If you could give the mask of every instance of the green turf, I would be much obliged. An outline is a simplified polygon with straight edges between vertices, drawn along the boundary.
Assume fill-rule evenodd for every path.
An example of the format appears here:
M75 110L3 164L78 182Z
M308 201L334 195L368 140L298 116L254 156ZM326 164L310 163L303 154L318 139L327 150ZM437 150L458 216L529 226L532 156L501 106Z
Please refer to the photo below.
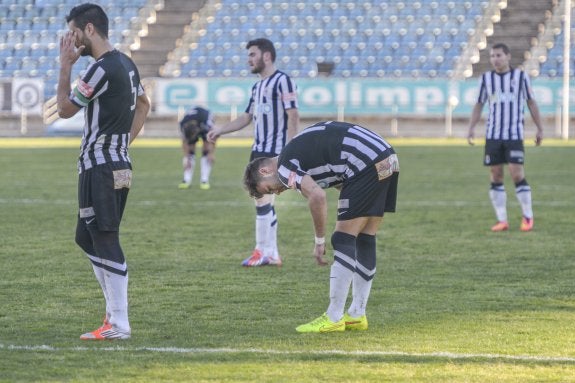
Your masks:
M249 154L249 148L219 148L209 191L176 189L181 177L181 157L178 148L133 147L134 181L120 233L130 272L130 311L133 338L124 342L84 343L77 336L98 326L103 314L103 298L88 261L74 243L76 204L76 149L0 149L0 381L87 382L105 381L122 382L163 381L186 382L567 382L575 380L575 265L573 147L527 147L526 173L534 192L535 231L519 233L520 212L510 180L506 182L511 230L502 234L488 231L495 219L488 199L488 170L481 165L482 147L398 147L401 169L397 214L388 214L378 236L378 269L368 310L369 332L315 335L295 333L294 327L321 314L327 308L329 269L315 266L312 256L313 229L304 198L290 191L276 198L279 221L279 247L285 263L282 268L245 269L239 265L253 247L254 206L241 187L241 175ZM330 228L334 222L336 192L330 191Z

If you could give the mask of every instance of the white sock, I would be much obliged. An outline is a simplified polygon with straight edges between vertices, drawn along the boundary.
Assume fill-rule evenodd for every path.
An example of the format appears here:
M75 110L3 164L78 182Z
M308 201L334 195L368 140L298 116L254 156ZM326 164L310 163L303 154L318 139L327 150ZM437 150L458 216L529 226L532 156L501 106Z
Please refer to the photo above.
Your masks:
M110 308L110 317L109 322L117 329L122 332L129 333L131 331L128 318L128 274L124 276L106 271L105 276L106 287L108 295L108 299Z
M331 265L330 278L330 303L326 312L329 318L333 322L338 322L343 316L344 310L347 298L354 273L349 269L336 261Z
M201 183L209 183L210 173L211 173L212 165L207 156L202 156L201 161Z
M353 299L351 304L348 310L349 315L354 318L358 318L366 314L366 307L369 297L373 280L371 278L368 282L362 277L356 273L354 273L352 283L352 293ZM375 273L375 270L372 271Z
M195 165L195 155L191 155L187 157L184 157L183 161L184 167L183 182L187 184L191 184L191 183L193 176Z
M255 237L256 241L256 249L260 250L263 253L265 253L267 247L268 239L270 235L269 231L271 230L272 215L271 211L261 214L261 209L257 208L258 211L256 217Z
M271 217L270 222L270 226L266 243L265 255L274 258L278 258L279 254L277 246L277 231L278 227L277 216L275 213L275 210L272 205Z
M104 295L106 306L106 320L109 320L110 314L110 310L108 296L106 287L105 274L105 270L91 263L94 271L94 273L102 289ZM90 258L96 258L93 256L89 255Z
M498 222L507 222L507 218L506 201L507 200L506 195L505 189L503 185L492 185L490 191L489 189L489 194L493 207L495 211Z
M348 311L349 315L354 318L360 317L366 314L366 308L370 293L373 279L376 273L376 239L375 235L371 235L364 233L360 233L356 239L356 254L352 284L352 295L353 299Z
M533 218L532 203L531 189L529 185L520 185L515 188L517 200L519 201L522 211L523 216L527 218Z

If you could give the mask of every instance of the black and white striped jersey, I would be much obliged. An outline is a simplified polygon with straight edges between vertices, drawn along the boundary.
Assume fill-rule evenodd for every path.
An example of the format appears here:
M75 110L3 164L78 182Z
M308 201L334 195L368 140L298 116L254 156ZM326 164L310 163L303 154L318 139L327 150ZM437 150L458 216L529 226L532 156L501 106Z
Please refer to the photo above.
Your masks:
M309 174L323 189L342 184L345 180L353 177L367 167L380 161L396 153L391 145L375 133L361 126L343 122L326 121L318 123L307 128L301 132L289 142L279 156L278 161L278 171L281 182L289 188L301 190L301 183L304 176Z
M297 89L295 83L288 75L281 71L277 70L273 75L258 82L252 87L250 100L245 112L252 115L254 127L254 143L251 151L262 153L279 154L287 141L287 135L288 119L286 109L298 108L297 97Z
M123 162L130 163L128 152L131 126L134 116L137 97L144 93L137 68L130 58L117 50L113 50L104 54L88 68L70 94L71 101L80 107L84 107L85 118L84 131L78 165L78 169L80 173L97 165L112 162Z
M489 106L489 113L486 124L486 139L503 140L523 140L524 136L524 111L525 101L533 97L529 76L523 71L513 67L510 71L500 74L494 71L484 73L480 79L478 102L483 104L488 102Z
M181 132L185 135L190 122L199 127L199 132L204 134L208 132L213 128L214 124L214 117L212 113L207 109L199 106L195 106L186 111L184 116L180 122L180 126Z

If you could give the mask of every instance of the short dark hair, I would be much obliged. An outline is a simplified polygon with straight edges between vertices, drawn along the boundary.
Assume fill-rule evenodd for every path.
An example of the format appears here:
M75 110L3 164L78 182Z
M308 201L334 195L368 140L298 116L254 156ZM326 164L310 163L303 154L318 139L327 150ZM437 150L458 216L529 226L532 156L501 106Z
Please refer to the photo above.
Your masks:
M70 11L69 15L66 16L66 22L74 21L75 26L83 30L86 26L89 23L93 24L98 34L103 38L108 39L109 23L108 17L104 11L99 5L90 3L86 3L73 7Z
M276 51L274 46L272 42L269 40L265 38L258 38L256 39L250 40L247 44L246 49L249 49L250 47L255 46L260 49L261 53L269 52L271 55L272 62L275 62L276 56Z
M248 192L251 197L260 198L264 195L262 193L258 192L257 187L262 177L259 171L261 167L265 165L265 163L270 158L262 157L253 160L247 165L244 174L243 182L245 188Z
M510 54L510 51L507 45L503 43L497 43L493 45L491 49L499 49L503 50L503 51L506 55Z

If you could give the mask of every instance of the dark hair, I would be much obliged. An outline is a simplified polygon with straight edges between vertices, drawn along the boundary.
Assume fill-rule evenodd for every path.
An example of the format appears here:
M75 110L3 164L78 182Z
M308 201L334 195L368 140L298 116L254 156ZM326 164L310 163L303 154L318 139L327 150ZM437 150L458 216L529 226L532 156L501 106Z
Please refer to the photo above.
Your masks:
M261 53L269 52L271 55L272 62L275 62L276 57L276 53L275 48L273 44L270 40L263 38L258 38L253 40L252 40L247 43L246 49L249 49L250 47L255 46L260 49Z
M108 38L109 22L107 15L102 8L98 5L90 3L86 3L73 7L70 11L69 15L66 16L66 22L74 21L75 26L83 30L86 26L89 23L93 24L98 34L102 37L106 39Z
M503 43L497 43L493 45L491 49L499 49L503 50L503 51L506 55L510 54L510 51L507 45Z
M261 175L259 171L261 167L265 165L265 162L270 159L264 157L253 159L247 166L244 173L243 183L245 188L248 192L251 197L258 198L262 198L263 194L257 191L258 184L261 179Z

